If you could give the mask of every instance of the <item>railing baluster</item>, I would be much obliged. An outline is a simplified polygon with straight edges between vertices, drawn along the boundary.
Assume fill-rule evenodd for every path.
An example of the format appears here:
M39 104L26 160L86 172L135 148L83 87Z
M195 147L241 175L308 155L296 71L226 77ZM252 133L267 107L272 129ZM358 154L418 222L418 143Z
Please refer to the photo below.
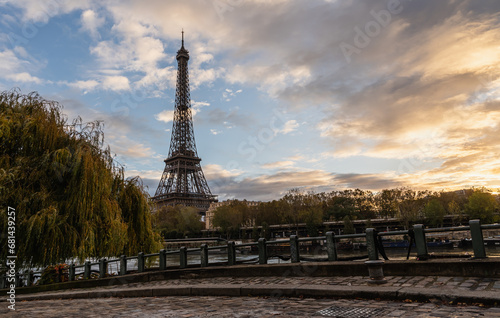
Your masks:
M264 238L259 238L258 242L259 258L259 264L267 264L267 250L266 239Z
M300 262L299 247L299 243L297 235L291 235L290 238L290 244L291 258L291 262L294 263Z
M159 253L159 264L160 270L166 270L167 268L166 250L162 249L161 249Z
M69 269L69 273L68 277L69 281L74 281L75 279L75 265L73 262L71 265L70 263Z
M374 228L367 228L366 231L366 241L369 260L377 260L379 259L378 255L378 251L376 245L377 236L376 238L376 232Z
M335 234L332 232L330 231L326 233L326 242L327 246L328 260L331 261L337 261L338 257L337 256L337 252L335 240Z
M231 241L227 243L228 262L228 265L231 266L236 264L236 255L235 242L233 241Z
M414 231L416 248L417 254L417 258L420 260L425 260L429 257L426 239L425 234L425 228L423 224L415 224L413 227Z
M99 264L99 278L104 278L106 276L107 272L107 263L106 259L102 258L104 259L100 259Z
M28 270L27 273L27 285L28 287L32 285L33 283L33 272L30 270Z
M57 276L58 282L63 282L63 267L60 267L57 271Z
M182 269L187 267L187 248L185 247L181 247L179 251L180 251L180 268Z
M475 258L487 258L484 246L484 243L480 220L470 220L469 223L470 227L470 231L472 240L472 244Z
M18 273L16 273L15 276L15 286L18 287L22 287L23 285L21 277L22 276Z
M144 254L143 252L139 252L138 255L137 260L138 258L138 272L144 272L145 267L144 258Z
M207 244L202 244L201 247L201 267L208 267L209 263L208 256L208 248Z
M90 266L91 262L90 261L86 261L84 265L84 279L90 279L91 269L91 264Z
M120 258L120 275L126 275L127 271L127 259L126 255L121 255Z

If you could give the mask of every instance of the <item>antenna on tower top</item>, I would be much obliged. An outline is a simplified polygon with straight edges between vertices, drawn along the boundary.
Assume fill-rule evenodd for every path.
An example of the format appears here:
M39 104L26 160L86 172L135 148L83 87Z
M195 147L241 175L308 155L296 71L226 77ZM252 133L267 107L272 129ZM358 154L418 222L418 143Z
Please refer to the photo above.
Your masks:
M184 46L184 33L183 28L181 34L182 32L182 46Z

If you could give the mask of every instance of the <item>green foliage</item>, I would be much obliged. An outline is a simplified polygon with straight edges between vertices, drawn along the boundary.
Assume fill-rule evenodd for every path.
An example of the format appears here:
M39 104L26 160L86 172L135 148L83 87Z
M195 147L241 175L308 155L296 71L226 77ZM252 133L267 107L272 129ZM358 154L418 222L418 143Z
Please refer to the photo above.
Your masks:
M260 236L261 237L266 238L264 239L269 240L271 237L271 231L269 229L269 224L266 223L268 222L263 222L261 231Z
M372 219L367 219L365 224L365 228L373 228L373 224L371 220Z
M435 227L442 226L443 223L443 219L446 214L446 211L441 202L436 198L431 198L433 199L429 200L425 206L424 210L424 214L427 219L428 219L429 224Z
M301 203L298 209L298 218L301 223L306 223L307 234L311 236L317 236L319 233L319 229L322 224L323 218L323 211L322 207L321 202L317 196L311 193L310 193L301 197Z
M303 203L304 195L297 189L291 189L280 201L284 202L283 203L283 207L281 215L284 223L288 224L292 224L296 226L300 223L300 219L299 212Z
M463 209L463 205L461 205L454 200L450 202L448 202L447 208L448 214L452 215L453 217L453 224L459 225L462 221L466 221Z
M469 196L468 201L465 207L465 211L469 219L480 219L483 224L490 223L495 221L499 218L495 214L498 208L498 203L495 199L490 193L480 190L476 190Z
M241 227L253 227L256 233L258 227L262 227L261 236L264 231L264 225L287 224L291 230L305 223L308 234L315 236L321 229L323 221L344 220L347 216L349 220L369 219L386 217L398 217L402 226L409 228L417 222L423 222L425 217L429 218L430 225L435 226L441 225L445 214L455 214L453 222L463 221L462 213L468 201L467 196L471 196L475 191L469 190L453 192L441 192L419 191L403 187L392 189L386 189L376 193L359 189L338 191L334 191L327 193L302 193L297 189L293 189L280 199L269 202L263 202L256 206L248 207L244 201L233 201L228 205L219 208L216 214L214 223L228 236L238 235ZM486 216L485 221L493 219ZM255 232L251 237L256 238ZM372 224L371 220L367 224Z
M251 236L252 240L257 241L259 237L259 231L256 225L252 228L252 232Z
M338 221L342 220L347 216L352 215L350 216L354 215L355 209L355 203L353 199L348 197L340 197L340 196L335 198L333 202L333 206L330 207L329 212L334 218L334 219Z
M431 194L427 191L415 191L411 189L407 188L401 188L397 189L398 193L397 200L398 212L398 216L400 219L400 223L407 228L409 228L414 224L422 221L423 215L423 210L426 202L425 198Z
M161 233L163 237L173 239L178 238L182 238L186 236L196 236L200 235L201 231L204 227L204 223L201 221L201 217L196 208L177 205L179 206L167 206L163 207L156 212L153 217L153 226L156 231Z
M40 280L37 281L37 285L41 285L50 284L58 282L64 282L68 281L68 266L65 264L58 264L56 265L50 265L45 268L42 272L40 279Z
M118 203L121 209L123 218L128 226L127 231L128 243L125 247L124 251L125 255L135 255L140 251L144 252L155 251L159 248L158 237L152 230L151 222L151 208L148 203L148 195L145 191L141 180L137 177L122 181L118 197Z
M51 264L51 266L47 266L42 272L40 279L37 283L40 285L51 284L55 283L57 278L57 272L54 265L53 267Z
M253 207L249 209L250 217L254 217L255 223L261 225L262 223L273 224L290 223L290 218L288 217L290 212L290 208L284 203L284 200L272 200L274 201L261 203L257 208Z
M394 189L389 190L387 189L383 189L378 197L379 212L382 217L396 217L398 210L398 198L400 195L400 190Z
M355 233L355 229L353 224L350 218L346 215L343 219L344 231L343 229L344 234L353 234Z
M215 227L219 227L222 233L225 233L227 238L230 238L237 235L241 226L249 219L249 208L245 202L241 202L237 200L233 200L229 205L224 205L219 207L214 211L213 224Z
M8 206L16 209L17 260L25 265L44 265L64 262L67 258L77 257L82 260L91 257L106 257L119 255L123 253L134 254L140 251L149 252L157 249L159 245L157 238L151 230L147 196L138 179L125 180L123 170L114 164L109 148L104 150L102 124L98 122L83 124L80 118L69 125L61 113L61 106L54 102L46 101L35 93L23 95L17 91L0 93L0 208L5 212ZM3 212L0 217L0 229L6 229L6 218ZM7 246L3 235L0 239L0 246ZM5 258L7 250L2 248L0 257Z

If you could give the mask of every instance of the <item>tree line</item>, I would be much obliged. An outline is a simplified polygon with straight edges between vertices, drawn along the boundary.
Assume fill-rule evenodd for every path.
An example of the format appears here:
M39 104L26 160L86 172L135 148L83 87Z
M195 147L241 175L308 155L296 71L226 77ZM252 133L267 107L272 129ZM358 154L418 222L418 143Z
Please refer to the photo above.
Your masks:
M351 220L369 220L379 218L399 218L401 225L408 228L413 224L423 222L429 226L442 226L444 215L452 215L456 224L471 219L480 219L484 224L498 221L499 196L484 188L473 188L452 192L435 192L427 190L422 191L404 187L392 189L385 189L379 192L375 192L358 189L317 193L303 193L296 189L291 190L280 199L261 203L255 206L248 206L245 201L234 200L227 205L221 206L215 210L212 224L229 237L237 236L241 228L250 226L261 227L265 231L269 225L282 224L298 225L300 223L305 223L309 235L314 236L318 234L318 229L324 221L344 221L345 227L352 227Z

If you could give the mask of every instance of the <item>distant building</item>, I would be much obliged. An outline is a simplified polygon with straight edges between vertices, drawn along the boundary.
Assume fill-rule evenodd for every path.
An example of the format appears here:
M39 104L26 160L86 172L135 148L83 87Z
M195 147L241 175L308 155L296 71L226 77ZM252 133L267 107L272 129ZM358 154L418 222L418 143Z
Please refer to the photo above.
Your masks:
M225 206L238 201L239 202L245 203L250 207L259 205L262 201L253 201L241 200L243 201L237 200L227 200L225 201L219 202L215 202L211 203L205 215L205 228L208 230L212 230L214 229L213 224L213 220L214 214L216 209L222 206Z

